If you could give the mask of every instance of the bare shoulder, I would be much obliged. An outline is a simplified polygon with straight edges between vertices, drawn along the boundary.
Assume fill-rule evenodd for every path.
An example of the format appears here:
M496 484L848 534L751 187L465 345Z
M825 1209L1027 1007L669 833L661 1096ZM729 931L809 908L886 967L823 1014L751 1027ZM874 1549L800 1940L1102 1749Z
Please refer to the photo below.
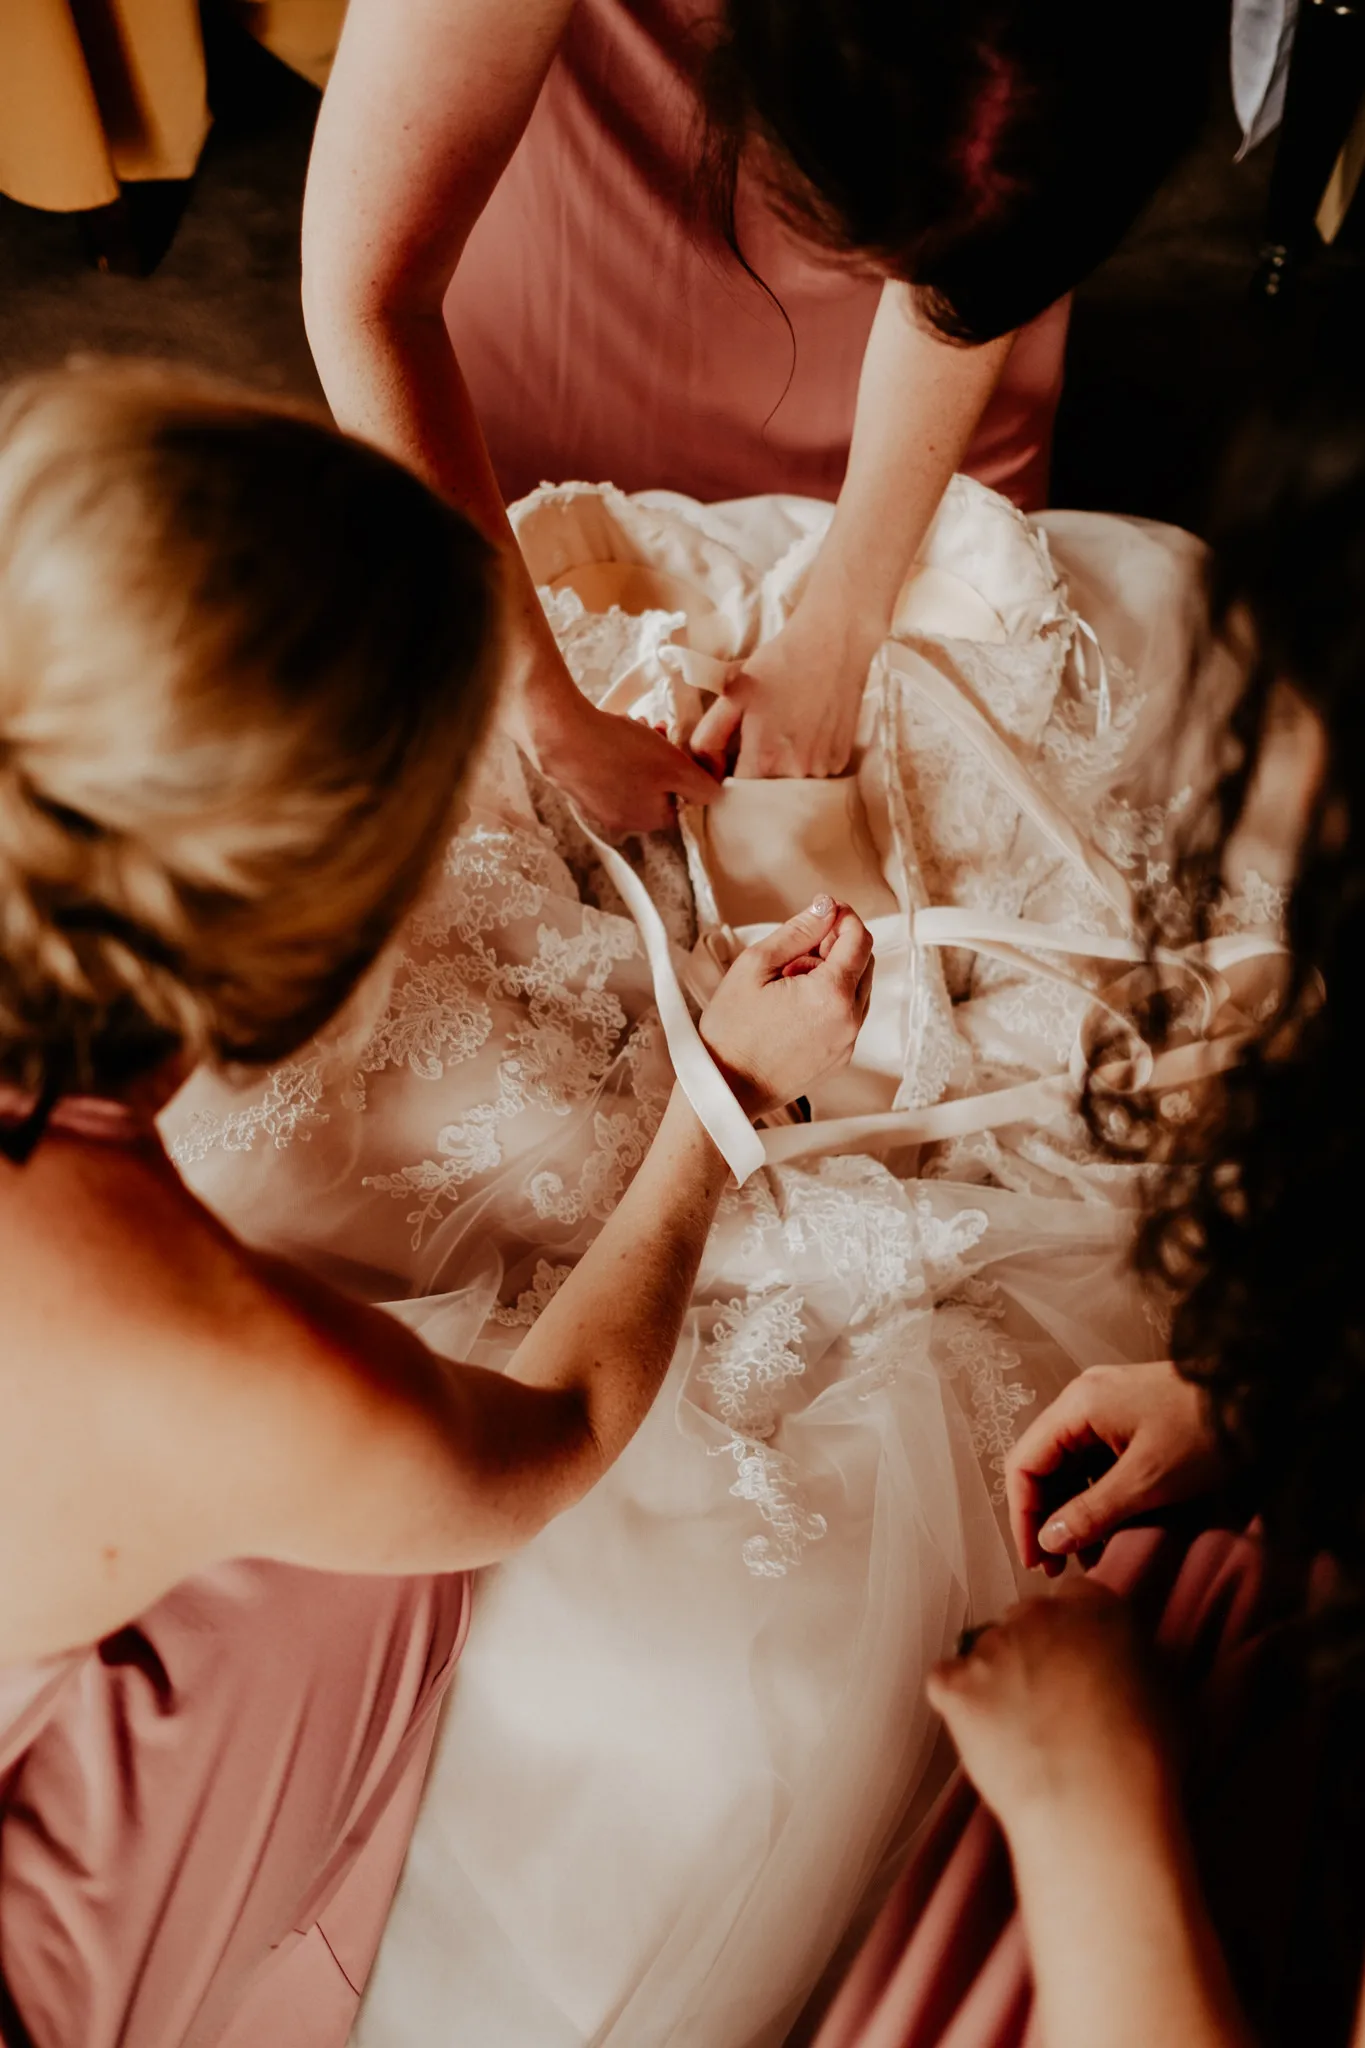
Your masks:
M253 1436L270 1432L269 1388L338 1371L335 1349L286 1290L189 1195L157 1146L105 1148L53 1140L21 1170L0 1162L0 1297L5 1304L0 1386L7 1422L0 1440L0 1662L47 1653L95 1637L140 1611L171 1584L223 1556L242 1552L242 1517L250 1509Z
M255 1556L338 1572L451 1572L490 1561L524 1541L570 1496L586 1431L577 1394L532 1388L493 1372L439 1360L398 1322L236 1242L189 1193L158 1148L107 1150L53 1141L20 1175L0 1164L0 1294L8 1308L0 1375L0 1666L87 1644L142 1612L178 1581L229 1557Z

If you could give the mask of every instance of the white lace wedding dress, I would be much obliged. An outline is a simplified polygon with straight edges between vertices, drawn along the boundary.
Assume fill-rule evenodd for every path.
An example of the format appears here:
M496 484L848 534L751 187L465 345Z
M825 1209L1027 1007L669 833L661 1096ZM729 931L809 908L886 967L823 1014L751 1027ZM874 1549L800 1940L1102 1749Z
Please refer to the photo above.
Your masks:
M599 1489L514 1560L484 1575L407 1867L355 2039L370 2048L776 2048L912 1826L934 1780L922 1677L964 1626L1014 1597L999 1507L1001 1464L1019 1419L1086 1361L1159 1355L1162 1342L1124 1270L1133 1173L1095 1159L1067 1080L1094 991L1116 971L1031 947L914 944L909 948L901 1111L927 1114L1047 1080L1009 1121L969 1112L929 1142L892 1129L860 1150L763 1167L724 1200L669 1379L638 1437ZM337 1028L246 1090L201 1076L174 1105L167 1124L184 1175L236 1228L401 1314L447 1355L502 1365L610 1211L641 1157L671 1080L641 936L564 801L493 742L419 910ZM980 486L954 482L925 557L967 586L994 627L973 639L916 639L913 616L874 679L882 759L899 811L912 907L958 906L998 940L1004 919L1104 937L1124 929L1115 886L1155 881L1176 789L1151 790L1198 620L1199 549L1170 530L1071 514L1029 524ZM594 697L669 693L689 659L730 659L772 630L793 598L829 508L790 500L706 508L573 486L528 500L519 525L570 668ZM676 839L639 846L634 859L683 960L696 935L694 896ZM1276 891L1253 874L1229 921L1271 928ZM927 659L968 708L915 687ZM600 593L625 595L635 611L585 609Z

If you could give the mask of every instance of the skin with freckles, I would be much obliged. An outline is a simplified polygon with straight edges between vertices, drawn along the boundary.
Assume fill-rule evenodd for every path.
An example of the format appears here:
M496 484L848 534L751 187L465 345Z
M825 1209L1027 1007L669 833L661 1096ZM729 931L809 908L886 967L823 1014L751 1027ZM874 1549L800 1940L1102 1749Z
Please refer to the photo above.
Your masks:
M675 799L705 805L729 765L741 776L832 776L846 768L869 662L889 628L897 595L947 483L958 468L1010 355L1012 334L975 348L951 344L916 318L906 286L886 284L864 358L846 476L828 536L791 620L744 664L682 753L657 732L596 711L572 685L515 544L470 397L441 310L468 236L523 132L570 16L570 0L352 0L316 133L306 195L303 246L305 320L322 384L339 423L398 456L466 511L502 551L511 620L501 715L520 745L609 835L668 826Z
M236 1241L186 1190L150 1127L137 1143L94 1141L54 1128L23 1166L0 1157L0 1286L6 1302L6 1340L0 1355L0 1665L42 1658L100 1638L142 1612L175 1583L219 1561L246 1555L332 1570L408 1574L458 1570L505 1556L580 1497L619 1455L648 1410L671 1360L707 1234L730 1174L685 1097L676 1089L645 1161L599 1236L526 1338L505 1374L439 1360L399 1323ZM871 938L856 915L825 898L740 956L701 1017L702 1035L745 1107L756 1116L790 1100L847 1062L865 1013L871 973ZM176 1085L172 1072L140 1104L148 1112Z

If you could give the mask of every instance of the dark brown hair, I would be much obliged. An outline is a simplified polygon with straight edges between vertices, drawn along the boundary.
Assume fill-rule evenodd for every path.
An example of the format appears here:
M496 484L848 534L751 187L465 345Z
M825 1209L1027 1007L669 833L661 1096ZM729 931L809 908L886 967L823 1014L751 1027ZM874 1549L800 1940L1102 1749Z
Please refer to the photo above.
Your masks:
M721 230L735 247L735 184L746 152L757 162L774 202L797 229L832 252L910 283L926 316L946 337L977 344L1021 327L1070 290L1113 249L1196 134L1207 102L1213 44L1226 15L1207 0L1151 0L1123 9L1086 0L726 0L721 36L707 67L704 90L710 123L705 178Z
M1142 1238L1141 1263L1174 1296L1173 1354L1183 1374L1205 1387L1217 1418L1252 1479L1252 1491L1282 1562L1301 1572L1320 1553L1335 1559L1344 1596L1333 1611L1353 1653L1365 1653L1365 1313L1360 1190L1365 1148L1365 404L1356 322L1346 319L1334 369L1331 346L1310 350L1244 431L1225 475L1210 572L1212 620L1249 652L1244 681L1228 725L1226 771L1186 844L1179 879L1203 927L1218 893L1227 846L1246 809L1280 693L1287 684L1322 726L1324 766L1309 807L1288 908L1289 984L1251 1047L1196 1124L1142 1134L1165 1157Z

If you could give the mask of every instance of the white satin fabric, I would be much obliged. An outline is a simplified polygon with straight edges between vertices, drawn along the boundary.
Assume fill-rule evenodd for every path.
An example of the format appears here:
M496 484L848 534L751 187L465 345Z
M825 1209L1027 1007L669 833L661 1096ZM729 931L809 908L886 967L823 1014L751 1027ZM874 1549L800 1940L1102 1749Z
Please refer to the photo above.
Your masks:
M1230 51L1230 75L1233 103L1244 138L1237 157L1242 158L1274 132L1282 118L1298 11L1298 0L1233 0Z
M1163 1339L1125 1271L1134 1175L1097 1159L1074 1109L1077 1035L1128 957L1130 890L1160 877L1169 824L1202 750L1173 762L1169 729L1200 620L1198 545L1167 529L1078 514L1029 523L984 488L956 479L928 541L923 580L871 674L857 772L869 843L895 908L880 911L879 970L895 993L858 1101L822 1100L815 1125L749 1132L697 1040L685 996L700 935L719 927L705 869L671 836L612 857L502 744L491 746L427 896L343 1020L289 1064L240 1090L201 1075L171 1108L167 1130L187 1180L243 1234L294 1256L414 1324L443 1353L501 1366L591 1239L642 1155L677 1066L738 1157L667 1382L639 1435L594 1494L478 1585L471 1629L394 1912L354 2040L364 2048L778 2048L847 1929L870 1912L936 1783L922 1677L967 1621L996 1612L1015 1588L999 1507L1000 1467L1019 1420L1087 1361L1160 1355ZM524 502L516 524L568 663L589 695L680 720L692 690L776 629L798 593L830 508L786 499L704 507L673 497L565 485ZM1251 952L1196 1020L1234 1029L1277 923L1277 881L1264 858L1228 906L1229 939L1251 930ZM1040 928L1088 934L1092 953L1058 969ZM845 1122L869 1087L886 1128Z

